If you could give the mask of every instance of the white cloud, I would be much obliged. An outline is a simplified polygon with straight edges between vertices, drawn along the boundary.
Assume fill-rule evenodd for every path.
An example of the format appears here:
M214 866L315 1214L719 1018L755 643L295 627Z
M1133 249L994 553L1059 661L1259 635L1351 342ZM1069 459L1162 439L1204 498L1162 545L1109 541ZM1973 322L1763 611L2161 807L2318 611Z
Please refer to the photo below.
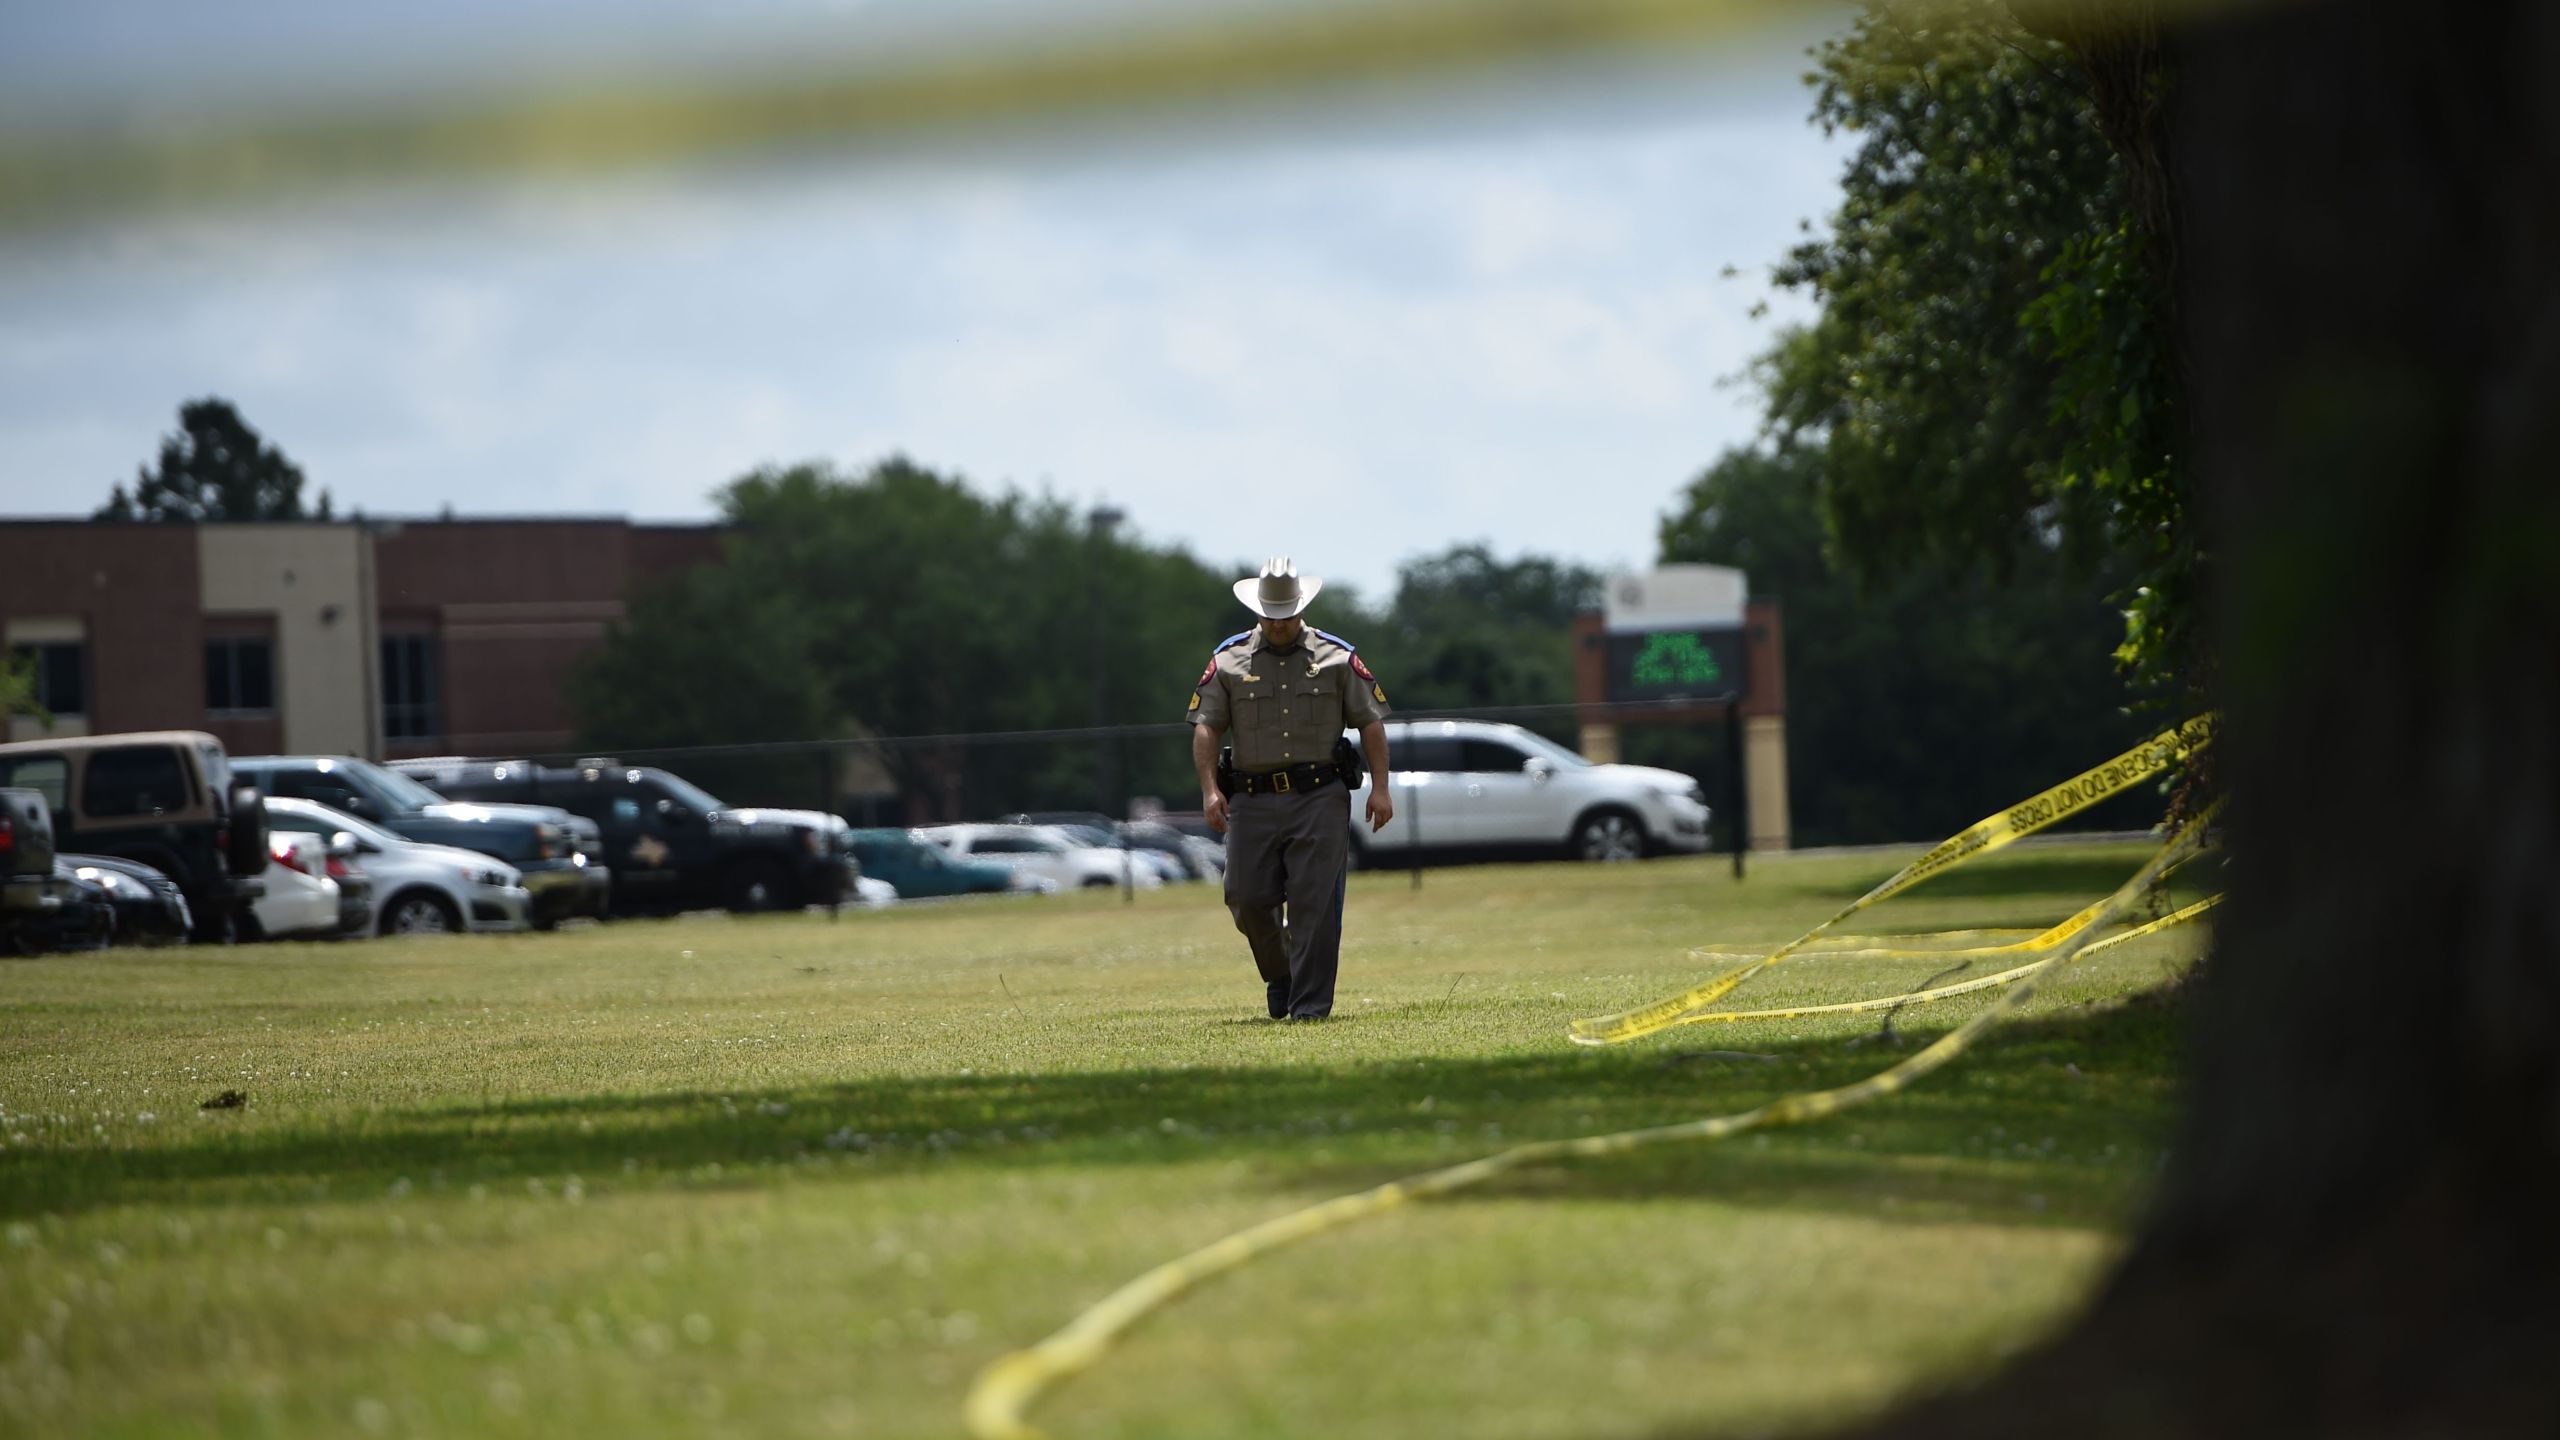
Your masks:
M223 393L347 506L380 512L572 510L705 517L715 486L757 464L823 457L858 466L895 450L972 477L1123 504L1139 531L1227 559L1261 554L1272 524L1311 527L1298 551L1370 589L1405 555L1472 538L1599 561L1649 559L1655 516L1686 477L1753 428L1748 397L1722 386L1771 332L1748 314L1800 217L1828 209L1837 152L1801 122L1802 99L1778 90L1767 104L1626 122L1166 148L1065 159L994 150L736 179L380 197L294 217L205 217L123 229L0 258L0 509L83 512L149 453L184 398Z

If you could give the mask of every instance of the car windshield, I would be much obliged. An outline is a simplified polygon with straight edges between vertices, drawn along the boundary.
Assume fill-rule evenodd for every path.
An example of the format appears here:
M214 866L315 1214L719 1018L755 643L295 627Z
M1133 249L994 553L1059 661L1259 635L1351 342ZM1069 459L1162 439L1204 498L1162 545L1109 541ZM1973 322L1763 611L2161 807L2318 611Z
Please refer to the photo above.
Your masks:
M678 776L664 771L654 772L653 777L668 796L683 805L705 815L728 808L723 802Z
M1547 759L1561 766L1571 768L1587 768L1593 763L1577 753L1533 732L1520 730L1507 733L1506 737L1534 756Z
M398 810L411 811L451 803L447 798L407 775L364 762L340 761L338 765L354 782L372 791L377 799Z
M1050 828L1077 842L1091 848L1119 848L1120 842L1116 837L1094 826L1082 824L1059 824Z
M358 839L386 850L409 844L404 838L362 819L314 802L291 802L283 800L269 800L268 805L271 815L325 826L332 830L345 831ZM300 824L286 828L301 829Z

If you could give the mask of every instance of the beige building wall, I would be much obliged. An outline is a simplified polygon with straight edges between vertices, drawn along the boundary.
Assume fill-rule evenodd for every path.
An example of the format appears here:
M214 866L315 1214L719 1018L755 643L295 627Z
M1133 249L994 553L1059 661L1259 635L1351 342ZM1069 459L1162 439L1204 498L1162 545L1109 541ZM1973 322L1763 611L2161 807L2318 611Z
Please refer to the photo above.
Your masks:
M1744 716L1744 757L1750 844L1754 850L1787 850L1791 844L1791 812L1789 804L1785 722L1782 715Z
M271 617L274 626L275 684L280 749L286 753L373 754L372 705L375 610L364 530L355 524L212 524L198 527L202 607L209 622L228 617Z

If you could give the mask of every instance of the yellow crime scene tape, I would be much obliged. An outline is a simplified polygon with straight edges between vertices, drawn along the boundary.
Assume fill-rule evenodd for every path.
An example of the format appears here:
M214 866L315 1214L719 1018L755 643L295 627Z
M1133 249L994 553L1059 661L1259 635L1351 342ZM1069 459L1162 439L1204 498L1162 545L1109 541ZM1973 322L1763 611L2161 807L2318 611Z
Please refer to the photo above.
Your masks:
M1606 1156L1666 1143L1718 1140L1766 1127L1809 1122L1900 1091L1946 1064L2027 1003L2042 973L2095 950L2154 934L2201 916L2216 902L2210 898L2101 941L2097 932L2141 905L2147 892L2206 849L2207 828L2220 808L2218 801L2193 817L2117 892L2025 944L2052 938L2046 954L2016 972L1967 983L1967 988L2010 987L1982 1012L1898 1064L1845 1087L1788 1095L1747 1111L1651 1128L1527 1144L1334 1199L1252 1226L1138 1276L1032 1347L1001 1356L979 1373L964 1404L964 1419L975 1440L1042 1440L1025 1415L1051 1387L1093 1366L1130 1326L1207 1280L1288 1245L1393 1210L1409 1201L1437 1198L1531 1164ZM1804 948L1838 919L2122 788L2202 746L2210 736L2210 720L2199 719L1958 835L1780 954ZM1857 1003L1871 1008L1911 1002L1911 995ZM1696 1008L1685 1003L1658 1031Z
M1672 1021L1673 1026L1797 1018L1818 1015L1870 1012L1932 1002L2009 984L2031 975L2046 963L2040 959L1996 974L1888 997L1818 1005L1742 1011L1687 1013ZM2217 893L2135 928L2091 943L2079 953L2087 957L2196 919L2221 902ZM1824 952L1835 956L1956 957L2001 953L2001 949L1928 951L1893 948ZM2062 925L2037 937L2064 935Z
M1617 1044L1669 1028L1683 1015L1724 997L1750 978L1801 951L1844 920L1926 880L2003 847L2147 779L2203 749L2212 739L2213 716L2200 716L2075 777L1959 831L1797 939L1753 961L1674 996L1632 1010L1570 1022L1570 1038L1583 1045Z

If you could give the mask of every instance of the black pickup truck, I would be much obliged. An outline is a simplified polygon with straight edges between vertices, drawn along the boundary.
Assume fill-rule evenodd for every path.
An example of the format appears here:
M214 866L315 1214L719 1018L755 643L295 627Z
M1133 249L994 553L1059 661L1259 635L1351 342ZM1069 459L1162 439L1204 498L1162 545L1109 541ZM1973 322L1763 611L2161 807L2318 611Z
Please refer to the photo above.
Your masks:
M434 759L398 761L396 768L453 800L522 802L558 806L597 824L615 878L614 906L618 913L661 914L720 905L737 911L794 910L810 904L835 906L851 893L859 868L852 852L850 827L838 816L811 810L731 807L668 771L598 759L566 767L537 766L521 760Z
M343 756L264 756L233 759L233 773L254 782L263 793L312 801L370 821L409 840L476 851L515 866L532 898L534 927L545 930L570 916L605 916L609 911L613 876L595 850L593 827L552 806L454 804L403 774L363 759Z

